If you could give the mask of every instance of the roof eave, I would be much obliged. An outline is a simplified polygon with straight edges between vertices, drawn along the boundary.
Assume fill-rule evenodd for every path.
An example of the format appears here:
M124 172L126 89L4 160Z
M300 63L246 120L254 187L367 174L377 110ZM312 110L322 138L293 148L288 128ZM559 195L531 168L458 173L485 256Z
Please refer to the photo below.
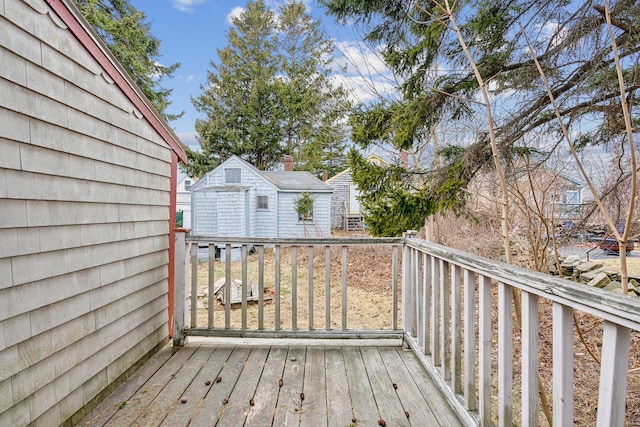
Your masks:
M176 154L181 161L185 163L188 161L184 146L178 137L163 119L101 39L92 27L84 18L78 8L70 0L45 0L76 38L89 52L133 104Z

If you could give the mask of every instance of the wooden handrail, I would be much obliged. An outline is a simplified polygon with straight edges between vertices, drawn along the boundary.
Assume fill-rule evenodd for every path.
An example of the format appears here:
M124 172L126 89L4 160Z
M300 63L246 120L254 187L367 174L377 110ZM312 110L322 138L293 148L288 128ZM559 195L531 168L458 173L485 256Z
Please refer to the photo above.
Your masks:
M626 395L631 330L640 331L640 299L626 296L491 260L413 238L405 238L403 261L412 264L403 268L403 310L405 341L414 350L460 417L467 425L491 425L496 415L500 426L520 425L537 427L539 414L538 395L538 378L540 367L538 356L539 301L545 299L551 302L553 317L553 424L559 426L574 425L573 343L574 339L573 320L574 309L604 319L597 426L624 426ZM514 420L513 378L514 362L513 342L514 326L512 319L514 290L522 293L521 384L521 420ZM492 356L497 353L497 378L492 381ZM497 346L492 341L492 320L497 322ZM492 396L498 398L497 414L492 412ZM494 285L497 289L497 301L491 296ZM492 319L492 312L497 309L497 319ZM459 360L464 360L464 370L459 367ZM460 329L464 330L464 338L460 338ZM497 379L497 392L493 386Z
M326 337L328 333L340 331L342 337L373 336L388 337L391 330L393 335L400 337L399 321L398 248L404 241L400 238L345 238L341 239L305 238L280 239L202 236L189 236L182 241L189 249L182 248L182 253L189 253L190 273L189 285L175 284L183 290L185 304L177 303L176 312L185 311L189 313L189 323L183 327L182 332L187 335L250 336L260 335L285 337L290 336L300 336L300 331L305 331L306 335ZM367 325L355 326L350 323L350 314L347 307L348 297L352 292L347 276L358 271L347 264L348 253L356 247L389 247L389 271L392 276L389 282L389 326L381 329L372 328ZM213 299L215 276L213 264L224 265L224 283L232 283L232 259L231 252L238 249L241 266L237 278L241 277L240 304L240 325L232 325L232 313L231 304L225 303L232 300L231 286L224 286L224 311L216 311L215 320ZM258 277L254 278L258 288L257 307L258 311L257 328L248 325L249 255L255 248L257 260ZM199 281L208 280L209 303L205 322L199 317L198 302L198 293L203 285ZM271 325L265 325L265 280L268 275L271 284L273 321ZM325 291L324 325L316 324L316 313L322 313L315 308L316 302L315 293ZM265 272L266 247L273 249L273 261L270 265L273 271ZM331 248L338 251L339 269L331 272ZM198 264L208 263L208 278L198 278ZM290 317L282 319L283 297L291 304ZM315 258L317 266L324 262L324 278L318 277L313 267ZM332 301L340 311L331 312L331 292L341 295L340 301ZM308 269L299 269L297 255L306 256ZM282 257L282 251L286 248L291 251L291 261ZM307 270L306 284L299 280L299 274ZM224 259L216 262L216 254L224 250ZM307 318L304 325L299 321L299 312ZM307 293L306 302L299 301L298 296ZM285 271L284 265L291 266L291 271ZM332 326L332 316L339 326Z

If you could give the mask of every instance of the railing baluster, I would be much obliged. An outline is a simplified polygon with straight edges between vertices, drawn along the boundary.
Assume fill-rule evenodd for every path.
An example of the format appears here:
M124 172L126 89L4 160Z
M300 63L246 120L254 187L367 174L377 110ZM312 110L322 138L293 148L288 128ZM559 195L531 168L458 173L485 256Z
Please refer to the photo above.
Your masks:
M197 327L197 305L198 283L198 243L191 245L191 282L190 311L191 315L190 322L190 327L193 328Z
M398 246L394 245L392 248L392 326L393 330L398 330Z
M208 313L208 328L210 329L214 327L214 308L215 306L214 302L215 266L215 243L210 243L208 247L208 293L207 297L208 299L208 305L207 309Z
M258 329L263 331L264 327L264 246L259 244L258 249L258 258L259 256L258 265Z
M325 313L325 326L327 331L331 330L331 286L330 282L331 274L331 267L330 263L331 259L331 248L328 244L325 248Z
M313 246L308 246L308 284L309 284L308 289L309 294L308 297L308 302L309 306L308 310L309 316L309 331L314 331L314 294L314 274L313 263L314 255Z
M280 317L281 301L280 295L281 289L281 263L280 261L281 249L280 245L275 245L275 267L274 265L275 272L275 301L274 326L276 331L281 330L281 321Z
M601 363L597 426L602 427L623 427L625 423L625 408L627 398L626 394L630 345L630 330L626 327L606 321L604 323L602 352L601 359L605 363Z
M479 339L479 400L480 422L481 426L492 426L491 415L491 278L481 275L479 279L479 311L478 315Z
M503 282L498 282L498 391L499 413L499 426L511 427L513 416L512 412L513 376L513 320L512 316L513 298L512 288Z
M247 302L248 286L248 249L246 243L241 246L242 268L242 272L241 274L242 278L241 291L241 327L242 331L246 331L247 327L247 311L248 306Z
M424 313L423 320L424 324L423 327L424 339L423 337L424 346L423 348L424 354L431 354L432 350L431 346L432 334L431 330L432 306L431 294L432 290L432 262L433 256L425 254L423 258L423 277L421 279L423 283L423 289L424 287L422 305Z
M230 312L231 304L231 244L227 243L225 246L225 279L224 294L225 316L225 329L230 329L231 325L231 310Z
M345 331L347 330L347 246L342 246L342 257L341 261L342 275L342 315L341 322L342 330Z
M440 260L435 257L432 257L432 264L431 268L432 278L431 282L432 284L432 299L431 303L432 327L432 354L434 366L441 366L440 315L440 307L441 301L440 294L441 290L440 279Z
M455 393L458 394L462 392L461 378L462 374L462 368L461 364L462 360L461 353L462 336L461 331L461 305L462 301L461 290L461 267L457 265L453 265L452 291L451 314L452 334L451 339L452 345L451 349L452 353L451 373L452 379L452 386Z
M419 313L419 302L420 298L419 293L418 268L417 264L418 256L418 250L414 249L411 249L411 262L410 277L412 301L412 305L410 309L412 313L411 319L410 330L409 332L411 336L416 337L418 336Z
M557 426L569 426L573 425L573 322L573 311L571 307L565 306L554 301L552 310L553 314L553 424Z
M522 386L521 390L522 396L522 419L521 423L523 427L538 427L538 333L539 311L538 296L522 291L522 298Z
M440 316L441 353L442 371L442 376L446 381L450 380L451 354L450 318L450 264L441 259L440 262L440 294L441 302L440 307L441 311Z
M464 272L464 385L463 389L465 406L468 411L473 411L477 410L477 402L476 395L477 391L476 378L476 345L475 294L475 274L470 270L465 269Z
M412 273L413 269L411 266L412 250L408 245L404 245L402 256L402 320L403 330L407 333L411 335L411 327L413 323L414 309L413 297L412 293L413 287Z
M296 245L291 247L292 271L292 311L291 316L292 326L292 330L295 331L297 330L297 249Z
M422 253L417 250L413 250L413 254L412 260L414 268L413 275L414 290L413 294L415 295L414 309L416 314L414 321L415 325L416 337L417 337L419 346L424 346L423 339L424 335L422 330L423 324L424 312L422 309L422 303L424 290L421 282L422 272Z

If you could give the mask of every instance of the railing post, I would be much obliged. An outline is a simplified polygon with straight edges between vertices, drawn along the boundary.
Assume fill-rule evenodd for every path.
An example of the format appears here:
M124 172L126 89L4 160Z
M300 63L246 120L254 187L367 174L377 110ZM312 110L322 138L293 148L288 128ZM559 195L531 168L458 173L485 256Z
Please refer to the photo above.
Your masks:
M406 239L415 237L417 233L416 231L407 231L403 233L402 276L402 323L404 333L412 334L413 316L413 312L412 310L415 306L412 293L412 275L413 269L411 263L412 258L410 249L407 244Z
M622 427L625 422L626 393L630 345L630 330L626 327L609 322L604 322L602 354L601 358L603 362L601 367L599 393L597 426L603 426Z
M186 343L186 337L184 332L186 321L186 286L187 282L186 277L186 245L185 240L186 232L181 230L176 230L174 243L175 247L174 274L174 302L173 325L173 346L184 346Z
M557 426L568 426L573 425L574 421L573 413L574 409L573 396L574 387L573 382L573 309L560 303L554 302L552 307L553 337L553 424Z

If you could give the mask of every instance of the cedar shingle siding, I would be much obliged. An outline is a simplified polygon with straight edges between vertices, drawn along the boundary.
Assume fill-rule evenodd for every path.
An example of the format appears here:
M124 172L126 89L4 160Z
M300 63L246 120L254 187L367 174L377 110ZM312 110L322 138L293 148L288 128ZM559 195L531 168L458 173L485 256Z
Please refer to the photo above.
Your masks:
M43 0L0 0L0 426L44 425L53 426L65 422L136 361L166 340L171 159L172 149Z
M191 198L192 234L200 236L235 237L330 237L330 216L331 188L307 172L261 171L237 156L232 156L193 185ZM294 201L306 192L310 192L314 196L313 221L299 221ZM230 170L239 171L240 182L226 183L226 173ZM258 196L268 198L268 209L258 208Z

